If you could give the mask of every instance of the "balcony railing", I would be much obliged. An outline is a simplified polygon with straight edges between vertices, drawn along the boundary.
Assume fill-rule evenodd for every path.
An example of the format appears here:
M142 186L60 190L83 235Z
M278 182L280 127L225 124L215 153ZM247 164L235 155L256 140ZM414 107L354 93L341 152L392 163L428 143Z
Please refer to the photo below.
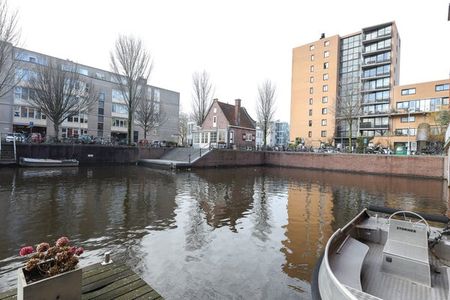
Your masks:
M391 59L387 59L378 61L377 60L364 62L363 62L362 66L365 67L373 66L377 66L379 65L391 63Z
M362 41L364 45L364 43L368 43L378 41L392 37L392 36L391 32L390 32L383 35L378 35L374 37L372 37L368 35L364 34Z
M391 50L391 46L387 46L389 47L386 47L378 49L372 50L368 50L364 49L362 53L363 56L368 55L376 54L384 52L389 51Z
M375 125L371 123L360 123L360 124L359 128L362 129L389 129L389 125L388 124L384 125Z

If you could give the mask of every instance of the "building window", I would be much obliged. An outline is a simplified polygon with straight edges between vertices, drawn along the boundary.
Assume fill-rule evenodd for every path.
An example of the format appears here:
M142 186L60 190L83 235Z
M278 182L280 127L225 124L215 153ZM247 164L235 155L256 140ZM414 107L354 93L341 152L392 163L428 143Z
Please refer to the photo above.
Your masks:
M309 98L309 105L312 105L313 103L313 98Z
M450 84L439 84L441 85L436 85L435 87L435 91L448 91L449 89Z
M323 64L323 68L326 69L330 68L329 67L329 63L327 62L326 62Z
M210 132L210 142L212 143L216 143L217 141L217 132Z
M314 61L314 55L311 55L310 60L313 61Z
M309 116L312 116L312 109L309 109Z
M323 92L328 92L328 85L323 85Z
M401 95L414 95L416 93L416 89L415 88L412 88L408 89L402 89L401 91Z
M329 51L327 50L328 51L324 51L324 58L330 57L329 56Z
M328 96L324 96L323 98L322 96L322 103L328 103Z
M217 113L217 109L216 106L213 110L213 113Z
M312 136L312 131L308 131L308 137L311 138Z
M324 73L326 74L323 74L323 80L326 81L330 78L329 77L328 73Z
M314 65L311 65L310 68L310 72L314 72Z
M312 94L314 93L313 87L310 87L309 93Z
M415 122L415 116L411 116L409 117L401 117L401 123Z
M311 51L315 49L315 45L310 45L310 51Z
M312 83L314 82L314 78L315 77L311 76L309 82Z
M321 137L326 137L327 136L327 132L324 130L322 131L321 132Z
M327 124L327 119L322 119L321 121L321 125L324 126L328 125Z
M327 113L327 108L322 108L322 115L326 115Z
M328 47L330 43L328 39L327 41L324 41L324 46L327 47Z
M395 129L395 135L398 136L408 136L408 132L409 130L409 135L412 136L416 135L416 128L401 128L399 129Z
M309 120L308 122L308 126L311 127L312 127L312 120Z
M213 116L213 127L217 127L217 116Z

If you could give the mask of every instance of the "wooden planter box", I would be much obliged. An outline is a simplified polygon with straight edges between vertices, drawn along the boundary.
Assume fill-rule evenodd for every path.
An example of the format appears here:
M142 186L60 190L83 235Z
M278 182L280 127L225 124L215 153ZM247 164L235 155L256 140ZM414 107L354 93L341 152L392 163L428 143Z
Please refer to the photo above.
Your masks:
M27 284L24 273L24 269L18 269L17 299L21 300L48 299L81 299L82 275L81 267L71 271L30 283Z

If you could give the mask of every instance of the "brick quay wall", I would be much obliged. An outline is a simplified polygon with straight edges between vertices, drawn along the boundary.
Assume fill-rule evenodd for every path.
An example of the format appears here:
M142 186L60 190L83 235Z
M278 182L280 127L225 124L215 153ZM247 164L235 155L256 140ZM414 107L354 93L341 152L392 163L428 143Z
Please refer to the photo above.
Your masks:
M235 166L258 165L322 170L395 176L419 177L426 178L447 179L447 156L407 156L385 155L353 154L334 154L291 152L259 152L243 151L221 150L213 150L206 155L200 160L194 163L194 167L214 167Z
M23 157L32 158L55 159L77 159L81 165L92 164L124 164L135 163L140 159L157 159L163 156L171 148L148 148L121 146L88 145L70 144L17 144L17 158Z

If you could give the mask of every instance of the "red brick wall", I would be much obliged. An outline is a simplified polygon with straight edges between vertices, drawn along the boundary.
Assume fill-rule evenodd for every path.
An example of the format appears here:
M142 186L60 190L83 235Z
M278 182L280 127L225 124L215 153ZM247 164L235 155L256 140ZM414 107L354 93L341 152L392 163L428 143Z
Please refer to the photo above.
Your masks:
M193 166L196 167L225 167L240 166L263 165L264 163L264 152L243 151L225 150L216 150L211 151L203 157L195 162Z
M445 157L441 156L413 156L377 155L349 154L329 154L307 153L273 152L267 152L265 158L265 163L268 165L328 170L377 174L391 176L389 175L420 177L444 178L445 162Z
M255 146L255 140L252 139L252 141L243 140L243 134L247 135L250 134L256 137L256 131L254 130L236 128L232 127L233 128L229 129L234 131L234 144L238 149L240 148L244 148L248 146L253 147Z
M380 175L395 176L424 177L446 179L446 158L442 156L396 156L352 154L329 154L307 153L285 152L264 152L244 151L222 150L213 150L195 163L194 167L238 166L259 165L270 165L275 166L338 171L344 172L376 174Z
M213 117L216 116L217 118L217 122L219 129L226 129L229 124L228 121L219 106L215 100L213 104L202 125L202 129L205 130L216 130L217 128L218 127L213 127ZM214 113L214 108L216 108L216 113Z

